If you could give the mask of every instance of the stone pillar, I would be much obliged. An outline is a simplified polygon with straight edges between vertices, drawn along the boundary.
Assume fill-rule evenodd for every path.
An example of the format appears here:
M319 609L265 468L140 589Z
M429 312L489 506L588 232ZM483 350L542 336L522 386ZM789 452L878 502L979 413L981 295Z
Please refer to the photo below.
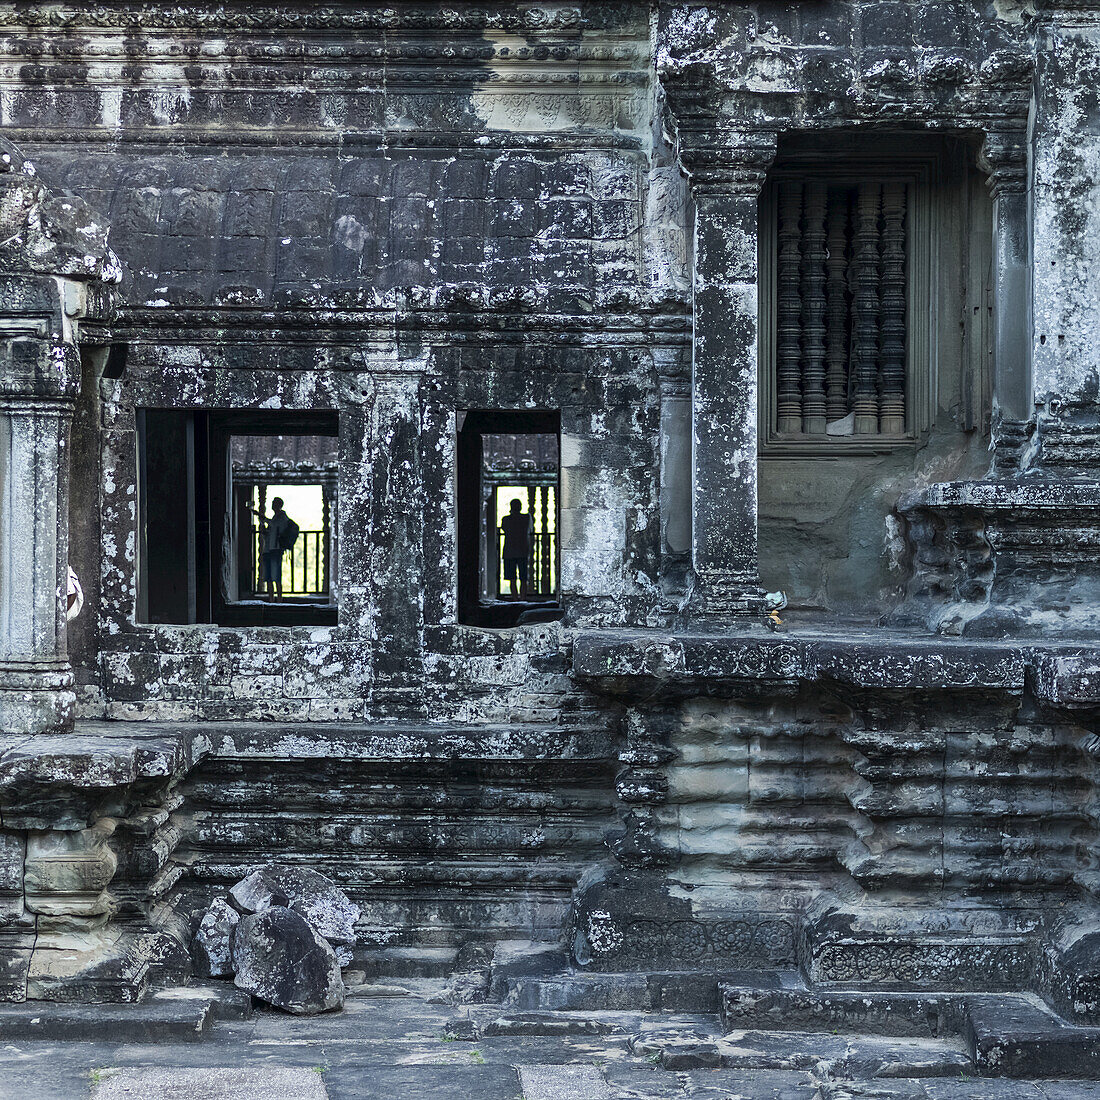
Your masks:
M417 369L376 376L376 387L366 443L371 491L364 576L370 579L372 615L372 717L384 719L416 711L423 706L423 615L424 581L423 533L424 514L421 455L421 374ZM350 549L346 547L345 564L349 571L358 568L357 563L349 563Z
M670 592L683 593L686 581L686 571L690 564L691 539L691 389L685 363L676 348L658 349L655 355L661 394L661 477L660 481L662 580Z
M1003 420L1019 423L1027 421L1032 414L1031 385L1030 235L1027 186L1028 172L1026 134L1019 130L986 133L981 152L981 165L988 174L993 203L993 304L994 398L997 411Z
M680 132L680 156L690 176L695 208L693 295L692 428L692 564L695 576L692 615L714 623L756 613L761 605L758 572L757 506L758 280L757 231L759 194L776 149L776 136L771 133L720 134L716 129Z
M68 553L69 432L80 379L79 351L65 337L68 324L63 311L64 281L44 276L5 276L0 279L0 298L8 312L15 305L19 315L0 317L0 732L30 733L61 730L71 727L75 700L72 671L66 655L65 623Z

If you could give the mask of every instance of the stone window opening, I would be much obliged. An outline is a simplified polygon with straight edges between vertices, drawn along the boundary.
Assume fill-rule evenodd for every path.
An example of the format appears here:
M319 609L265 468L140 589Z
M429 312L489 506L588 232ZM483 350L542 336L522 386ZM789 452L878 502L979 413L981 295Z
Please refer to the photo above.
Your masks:
M296 605L326 605L334 601L335 587L333 582L336 547L333 521L337 488L337 438L319 435L232 435L230 441L231 481L234 515L233 535L236 552L236 594L238 603L263 601L269 598L263 577L264 532L262 518L271 516L273 500L282 500L287 514L300 528L294 547L282 557L282 593L284 601Z
M140 409L137 416L139 497L137 621L162 624L208 623L225 626L335 624L338 581L337 499L338 425L336 413L155 409ZM282 599L264 583L262 517L269 518L274 497L283 497L287 513L300 528L293 547L280 555Z
M500 410L471 410L458 413L457 478L459 620L464 624L491 627L513 627L560 617L560 550L559 527L560 417L556 411ZM527 529L524 559L517 567L514 552L507 561L509 514L517 501Z
M929 325L931 313L930 251L932 234L930 207L936 168L935 154L906 156L884 137L876 154L823 156L818 150L778 158L761 198L760 268L761 272L761 441L766 450L881 451L917 442L928 429L933 385Z

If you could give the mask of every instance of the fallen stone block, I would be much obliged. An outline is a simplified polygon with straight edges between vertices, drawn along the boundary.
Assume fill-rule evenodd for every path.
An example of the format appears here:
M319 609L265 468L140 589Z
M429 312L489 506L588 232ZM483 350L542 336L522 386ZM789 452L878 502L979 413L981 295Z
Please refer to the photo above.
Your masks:
M192 940L191 949L192 961L195 975L199 977L232 977L231 937L241 918L236 909L223 899L216 899L207 909Z
M258 913L275 906L282 906L296 911L326 940L336 948L341 965L347 965L352 959L351 949L356 944L355 925L360 915L360 909L326 876L306 868L270 864L246 876L229 891L230 902L242 913Z
M299 1015L315 1014L342 1007L345 995L339 964L333 949L299 913L279 905L241 918L232 938L232 956L237 986L269 1004Z

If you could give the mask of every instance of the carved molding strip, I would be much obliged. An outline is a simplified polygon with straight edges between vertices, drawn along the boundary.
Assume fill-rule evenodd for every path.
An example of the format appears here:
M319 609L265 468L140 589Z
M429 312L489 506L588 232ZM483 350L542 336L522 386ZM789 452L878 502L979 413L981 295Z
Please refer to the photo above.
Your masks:
M19 6L0 11L0 25L41 29L74 27L116 29L251 31L266 30L400 30L436 28L454 30L508 30L526 33L532 32L616 28L631 20L638 10L637 5L623 4L523 8L499 5L429 7L416 5L333 5L292 7L276 6L180 5L136 4L112 6L63 4L55 6Z

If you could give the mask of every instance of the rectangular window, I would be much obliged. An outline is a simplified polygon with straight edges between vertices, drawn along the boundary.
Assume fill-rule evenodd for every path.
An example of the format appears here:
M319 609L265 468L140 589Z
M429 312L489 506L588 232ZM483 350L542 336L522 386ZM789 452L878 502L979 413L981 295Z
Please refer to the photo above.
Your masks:
M337 548L337 416L326 412L240 412L220 410L138 409L139 511L137 620L154 623L215 623L223 626L336 623Z
M930 232L927 215L932 159L843 157L815 163L799 157L780 162L768 183L761 204L761 440L768 450L882 450L916 441L929 425Z
M521 410L459 412L458 444L458 572L460 621L473 625L506 627L559 617L558 498L560 432L557 413Z
M238 600L263 599L270 595L270 582L265 580L264 554L267 535L266 525L277 503L300 530L292 548L283 555L280 572L282 598L300 603L328 603L333 593L332 581L335 546L333 519L337 485L337 438L318 435L233 435L230 440L232 490L236 515L237 573L236 583Z

